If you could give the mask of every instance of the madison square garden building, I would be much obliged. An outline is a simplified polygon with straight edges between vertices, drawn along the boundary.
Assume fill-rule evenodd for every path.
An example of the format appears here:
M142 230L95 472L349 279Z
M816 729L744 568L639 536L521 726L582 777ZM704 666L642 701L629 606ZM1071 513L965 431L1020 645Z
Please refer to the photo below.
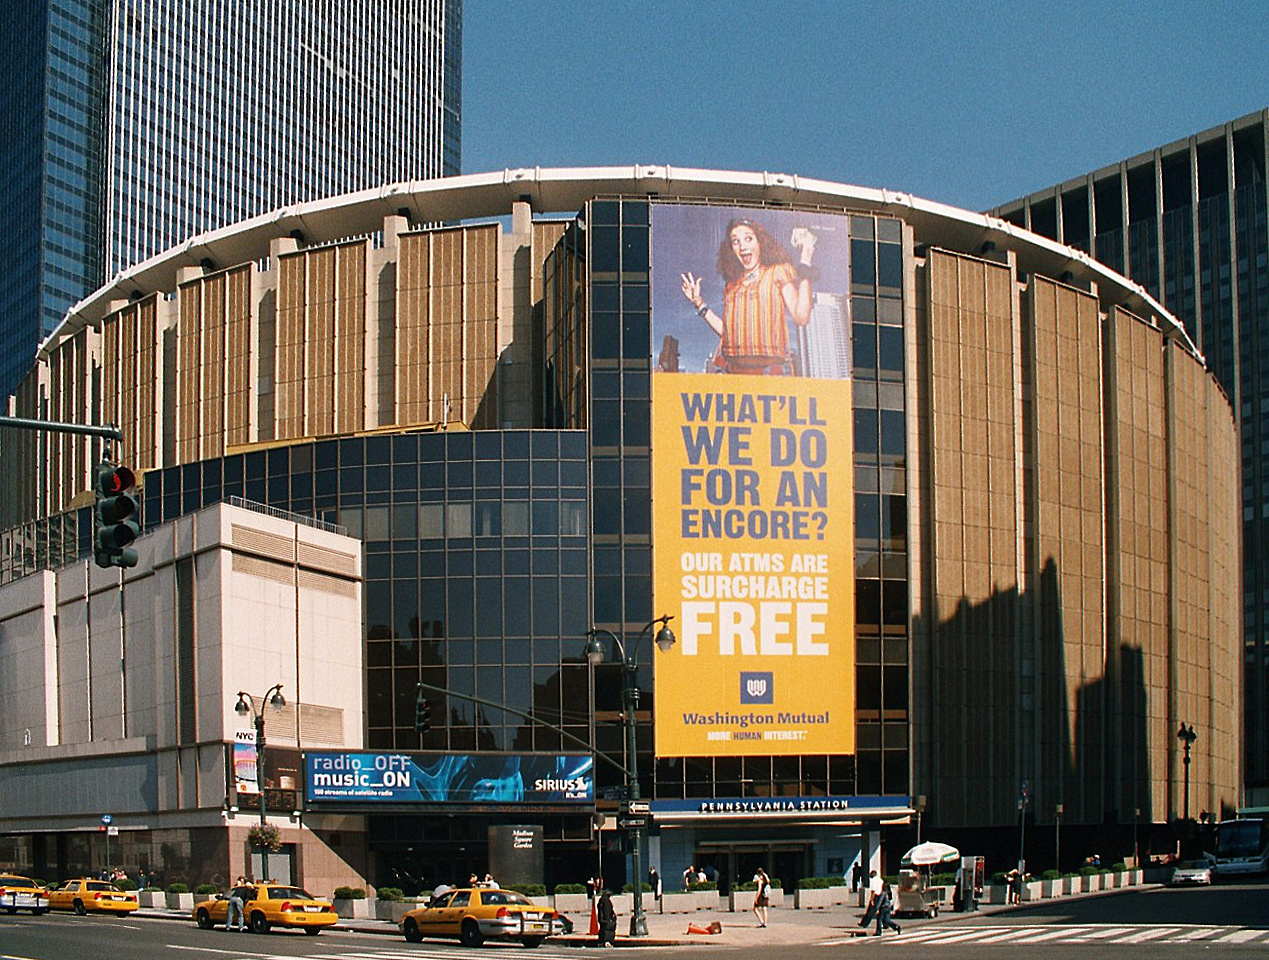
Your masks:
M7 429L0 635L0 860L50 875L99 867L98 817L108 811L120 829L113 859L199 880L252 867L246 835L262 790L285 842L277 867L302 880L424 887L481 872L495 859L491 826L533 826L548 884L622 874L623 673L610 632L637 661L636 741L641 794L650 801L644 860L672 879L690 862L745 879L759 863L784 881L843 872L884 844L888 868L922 828L1003 870L1018 856L1020 794L1028 828L1062 819L1068 867L1095 848L1105 858L1172 849L1171 820L1233 809L1240 799L1239 445L1229 402L1182 325L1141 288L1077 251L1003 221L904 195L782 175L636 167L515 171L403 184L281 210L204 236L135 267L75 307L47 342L12 402L15 415L120 425L125 439L111 453L142 478L141 565L122 573L92 567L90 490L101 441ZM239 616L198 617L212 562L179 531L228 500L293 532L225 539L233 564L216 589L234 596L286 538L327 537L323 547L289 552L301 610L306 560L320 556L354 612L351 630L294 616L286 644ZM280 681L289 705L270 720L268 757L257 772L249 724L232 710L241 684L253 695ZM33 794L22 785L69 783L86 755L103 769L99 796ZM108 771L141 753L159 788L131 794ZM1052 865L1052 829L1028 837L1032 864ZM418 683L428 684L432 727L416 733ZM12 599L32 577L54 578L24 606ZM677 642L663 650L651 641L664 615ZM597 666L584 653L592 629L609 656ZM1187 766L1176 729L1197 731Z

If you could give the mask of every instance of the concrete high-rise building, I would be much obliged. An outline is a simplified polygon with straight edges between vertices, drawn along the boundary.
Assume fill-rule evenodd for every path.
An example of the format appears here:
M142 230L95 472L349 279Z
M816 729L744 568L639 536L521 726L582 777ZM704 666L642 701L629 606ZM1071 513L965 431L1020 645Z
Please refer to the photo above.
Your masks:
M991 213L1084 252L1138 282L1180 320L1232 401L1241 440L1245 715L1244 755L1248 805L1269 804L1269 231L1266 220L1269 183L1266 179L1269 110L1262 110L1003 204ZM1200 717L1195 719L1197 734L1203 736Z
M5 52L0 68L0 226L10 243L0 301L0 397L11 393L34 358L35 348L75 303L123 270L196 235L295 203L391 183L454 174L460 170L461 112L461 0L388 0L371 4L213 0L193 5L173 0L22 0L6 9Z

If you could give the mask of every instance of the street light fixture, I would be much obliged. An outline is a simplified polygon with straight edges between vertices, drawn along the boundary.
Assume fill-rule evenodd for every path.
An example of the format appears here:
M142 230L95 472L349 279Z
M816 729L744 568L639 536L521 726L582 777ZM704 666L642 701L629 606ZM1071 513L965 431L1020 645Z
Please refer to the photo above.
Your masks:
M654 626L661 624L654 641L659 651L668 651L677 640L667 624L673 616L663 615L644 626L633 644L629 648L614 632L601 628L592 628L586 635L590 638L584 651L591 666L604 662L605 651L598 635L603 634L611 639L618 659L623 668L623 708L622 719L627 745L628 763L624 770L626 785L627 803L640 800L637 760L635 712L639 699L637 684L637 655L641 642ZM630 835L633 841L632 864L634 879L630 936L648 936L648 930L642 899L642 848L643 827L631 827ZM632 815L636 821L640 815Z
M1198 737L1192 725L1188 726L1182 721L1176 735L1183 745L1184 750L1183 765L1184 776L1183 801L1183 821L1188 825L1189 817L1189 795L1191 751L1192 746Z
M286 702L281 692L283 684L279 683L269 689L260 699L260 709L256 709L256 701L248 694L242 691L238 691L238 700L234 709L241 716L251 715L255 727L256 739L256 762L260 801L259 816L259 823L262 828L267 825L267 809L265 779L265 752L266 746L264 709L267 704L277 708L285 707ZM268 863L268 845L262 845L262 882L269 882Z

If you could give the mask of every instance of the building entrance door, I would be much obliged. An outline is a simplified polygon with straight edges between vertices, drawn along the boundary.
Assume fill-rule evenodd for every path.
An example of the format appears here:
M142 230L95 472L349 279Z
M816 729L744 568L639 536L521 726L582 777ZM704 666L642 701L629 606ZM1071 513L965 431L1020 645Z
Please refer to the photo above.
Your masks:
M791 894L800 878L810 876L814 860L814 845L810 843L781 841L764 842L759 841L747 843L726 843L703 845L696 853L696 863L708 872L712 868L716 870L720 895L731 895L735 884L750 883L761 866L772 880L779 880L783 889ZM735 910L748 909L750 903L745 900L743 894L738 894L734 902Z

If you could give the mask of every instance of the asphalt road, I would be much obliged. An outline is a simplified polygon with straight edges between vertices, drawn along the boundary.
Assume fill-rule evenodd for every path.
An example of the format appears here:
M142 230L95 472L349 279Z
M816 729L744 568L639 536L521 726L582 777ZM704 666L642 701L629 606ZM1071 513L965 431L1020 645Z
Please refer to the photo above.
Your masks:
M880 937L860 936L850 917L841 913L799 916L784 938L764 941L750 935L741 946L704 942L678 946L621 947L621 953L646 957L713 954L732 960L785 960L919 957L923 960L999 960L1022 957L1061 960L1182 960L1201 955L1218 959L1269 958L1269 879L1196 889L1144 888L968 915L943 915L934 920L901 920L903 934ZM78 917L59 913L41 917L0 915L0 960L269 960L292 957L307 960L456 960L463 957L511 958L525 949L517 945L491 944L475 952L446 942L407 943L400 937L331 930L312 938L298 931L275 931L267 936L200 930L191 922L141 918ZM533 960L574 960L594 950L550 942L527 956ZM732 915L730 923L746 923L745 915Z

